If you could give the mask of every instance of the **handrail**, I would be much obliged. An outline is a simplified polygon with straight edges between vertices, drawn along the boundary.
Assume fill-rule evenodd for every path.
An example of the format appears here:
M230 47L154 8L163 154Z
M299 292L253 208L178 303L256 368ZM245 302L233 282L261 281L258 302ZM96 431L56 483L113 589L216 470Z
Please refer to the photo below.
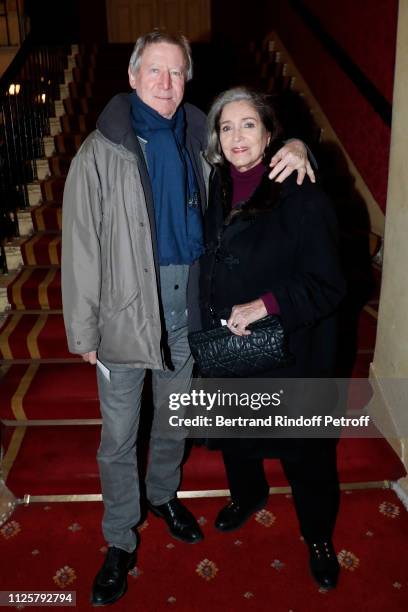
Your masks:
M49 135L49 118L55 115L54 101L60 98L60 84L64 82L64 73L67 63L68 48L64 46L45 46L34 43L29 34L21 48L0 81L0 245L6 239L18 234L17 210L29 207L28 184L38 179L36 160L44 156L43 137ZM0 261L0 268L6 265Z

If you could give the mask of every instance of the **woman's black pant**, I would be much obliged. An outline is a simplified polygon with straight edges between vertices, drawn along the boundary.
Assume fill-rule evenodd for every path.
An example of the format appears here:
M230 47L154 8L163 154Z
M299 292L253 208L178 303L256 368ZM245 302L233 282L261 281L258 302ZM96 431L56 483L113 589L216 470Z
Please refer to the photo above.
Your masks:
M292 494L301 532L305 540L309 543L331 539L333 533L338 512L340 495L336 458L336 444L334 440L325 440L323 444L313 447L313 440L308 440L304 451L280 459L283 469L292 489ZM232 500L242 505L251 507L267 496L269 488L264 469L264 458L255 456L236 450L223 450L223 457Z

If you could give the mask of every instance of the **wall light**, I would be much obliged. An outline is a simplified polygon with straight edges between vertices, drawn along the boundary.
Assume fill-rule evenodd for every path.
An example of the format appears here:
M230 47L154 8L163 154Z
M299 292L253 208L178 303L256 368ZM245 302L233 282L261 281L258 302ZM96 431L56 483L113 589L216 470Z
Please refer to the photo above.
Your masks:
M9 95L13 95L11 96L17 95L19 94L21 86L20 84L17 84L11 83L8 90Z

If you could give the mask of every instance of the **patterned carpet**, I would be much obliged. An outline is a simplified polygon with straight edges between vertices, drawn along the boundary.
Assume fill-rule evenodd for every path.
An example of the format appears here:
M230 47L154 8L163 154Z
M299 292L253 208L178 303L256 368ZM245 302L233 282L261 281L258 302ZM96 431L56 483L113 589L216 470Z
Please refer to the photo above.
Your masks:
M306 547L300 538L290 496L279 495L271 497L266 509L259 512L239 531L222 535L213 528L214 517L225 499L188 500L187 505L197 516L205 535L205 540L195 545L183 544L169 537L163 522L150 514L139 529L141 539L136 568L130 572L128 594L113 608L118 611L163 612L170 609L179 612L235 612L272 610L276 612L335 612L354 609L363 612L406 612L408 602L408 514L391 490L345 491L342 496L342 509L335 536L335 546L342 569L337 589L329 592L320 590L309 575ZM99 527L102 511L102 503L49 503L19 507L9 522L0 529L0 536L3 564L0 582L0 590L37 590L76 591L78 610L90 610L89 594L93 578L104 557L105 548Z

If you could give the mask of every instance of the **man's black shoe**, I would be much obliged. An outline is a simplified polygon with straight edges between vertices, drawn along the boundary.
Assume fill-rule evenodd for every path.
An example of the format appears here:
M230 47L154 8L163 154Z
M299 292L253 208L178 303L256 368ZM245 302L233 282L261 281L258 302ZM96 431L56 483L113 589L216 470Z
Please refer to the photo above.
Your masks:
M336 554L331 541L322 541L308 544L310 555L310 568L313 576L320 586L326 589L331 589L336 587L340 568Z
M219 513L215 521L215 526L218 530L226 532L235 530L242 526L251 516L254 513L262 509L267 503L268 498L267 496L249 507L247 504L243 505L233 501L229 502Z
M167 503L157 506L155 506L148 502L149 509L157 516L165 520L169 528L171 535L177 539L187 543L196 543L203 539L203 534L195 518L191 513L177 498L174 498Z
M136 552L129 553L124 550L113 546L108 548L104 563L97 575L94 581L91 599L92 606L102 606L112 604L122 597L126 593L127 587L127 577L128 571L134 567L136 562Z

